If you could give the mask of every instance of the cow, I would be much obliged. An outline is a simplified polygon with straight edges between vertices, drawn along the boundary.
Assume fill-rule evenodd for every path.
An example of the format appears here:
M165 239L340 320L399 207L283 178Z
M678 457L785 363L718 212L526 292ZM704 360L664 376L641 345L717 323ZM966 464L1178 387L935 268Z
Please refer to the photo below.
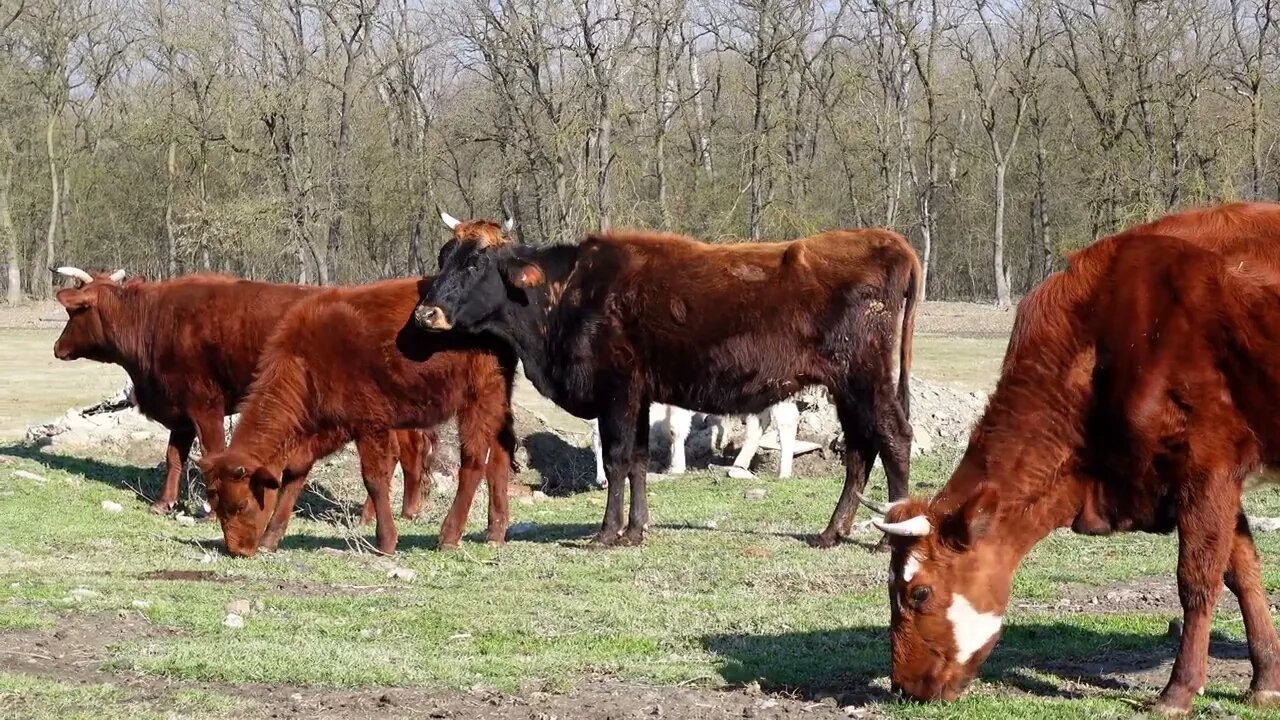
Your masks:
M750 465L762 441L764 427L773 426L778 430L780 455L779 478L791 477L800 412L796 404L789 400L778 403L761 413L748 415L745 419L745 435L743 444L728 471L729 476L741 479L751 478ZM658 403L650 403L650 418L657 416L670 441L670 458L664 474L681 475L687 471L685 444L692 428L694 413L686 409ZM607 485L598 420L592 420L592 444L596 465L596 486L603 487ZM718 452L726 441L723 418L712 416L713 436L712 447Z
M516 364L514 353L495 340L454 333L425 333L411 324L412 312L431 280L411 278L324 290L289 309L265 345L255 378L241 406L241 416L228 447L199 461L209 483L210 501L222 526L226 551L237 556L253 555L273 515L287 519L303 484L289 473L289 456L311 438L330 438L380 444L393 428L433 427L457 416L460 462L457 493L440 532L439 546L444 550L458 546L481 474L487 479L489 492L488 541L504 543L508 521L507 485L515 443L510 397ZM372 480L391 473L391 465L374 454L361 460L369 493L386 493L384 486ZM387 555L395 551L397 537L394 523L379 513L376 548Z
M1223 581L1240 600L1253 661L1252 700L1265 707L1280 704L1280 650L1260 582L1257 556L1239 503L1244 477L1280 462L1280 439L1271 401L1280 388L1273 360L1280 347L1280 311L1280 204L1234 204L1179 213L1101 240L1070 257L1067 269L1050 276L1020 302L998 384L956 470L934 499L913 498L884 507L885 519L874 521L890 541L891 687L919 700L956 699L976 674L998 640L1015 571L1027 553L1056 527L1087 534L1134 531L1179 532L1178 584L1186 624L1172 675L1156 706L1166 714L1186 713L1204 682L1210 617Z
M585 419L599 418L608 487L606 514L594 541L599 546L641 544L647 528L648 408L652 401L714 414L756 414L815 383L831 390L846 441L844 489L828 526L813 542L831 548L850 533L857 500L877 453L884 461L892 499L907 494L911 430L907 413L912 331L921 274L919 259L903 237L885 229L837 230L790 242L713 245L674 234L628 230L589 235L581 244L535 248L518 243L491 222L454 223L454 236L440 249L440 274L414 312L415 320L424 329L495 335L516 350L534 387L572 414ZM631 501L627 524L623 526L624 483L630 478Z
M150 509L159 514L170 513L178 500L179 484L193 441L198 437L206 454L225 447L224 416L232 414L249 387L260 353L274 325L295 302L320 292L319 288L247 281L216 274L193 274L166 281L149 282L138 276L127 279L125 270L92 273L65 265L56 271L77 281L77 286L60 290L55 296L69 317L54 347L54 356L65 362L81 358L123 366L132 381L133 403L144 415L169 429L164 486ZM382 441L380 447L396 456L402 466L404 478L403 518L417 518L422 508L422 476L430 477L430 464L439 438L433 428L427 432L403 430ZM365 523L377 513L371 496L361 511ZM315 457L295 460L294 470L309 466Z

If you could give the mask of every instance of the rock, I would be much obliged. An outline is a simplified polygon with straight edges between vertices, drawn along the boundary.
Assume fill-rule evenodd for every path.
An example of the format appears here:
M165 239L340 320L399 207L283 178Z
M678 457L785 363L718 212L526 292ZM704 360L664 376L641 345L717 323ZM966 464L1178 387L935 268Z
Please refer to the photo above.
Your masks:
M175 520L179 526L186 527L193 527L196 523L195 518L184 514L180 514L175 517Z
M737 466L730 466L727 471L728 476L735 479L754 479L755 475L748 470Z
M240 629L244 627L244 619L241 615L233 613L228 613L224 618L223 625L232 629Z
M299 693L292 693L289 699L295 704L301 703L304 697Z
M1280 517L1268 517L1248 516L1248 523L1251 529L1256 532L1273 532L1280 531Z
M108 500L104 500L101 504L101 508L108 513L121 513L124 508L120 503Z
M754 488L744 491L744 498L748 500L763 500L767 495L767 490L763 488Z
M534 490L532 494L532 498L535 503L540 503L548 501L550 499L548 495L540 490Z
M252 606L251 602L246 599L239 599L228 603L225 608L225 612L229 615L237 615L244 616L250 613Z
M411 569L402 567L395 567L387 572L387 577L411 583L414 582L417 576L417 572Z
M141 611L145 611L151 609L151 604L149 601L141 600L133 600L131 604L131 608Z
M535 499L531 496L519 496L515 498L515 499L518 504L527 506L531 506L535 504Z
M528 522L518 522L508 527L508 537L513 539L530 533L537 529L536 523Z
M709 520L704 523L703 527L706 529L713 530L718 529L718 522L715 520Z
M89 599L100 597L100 593L83 587L72 589L68 594L70 599L77 602Z

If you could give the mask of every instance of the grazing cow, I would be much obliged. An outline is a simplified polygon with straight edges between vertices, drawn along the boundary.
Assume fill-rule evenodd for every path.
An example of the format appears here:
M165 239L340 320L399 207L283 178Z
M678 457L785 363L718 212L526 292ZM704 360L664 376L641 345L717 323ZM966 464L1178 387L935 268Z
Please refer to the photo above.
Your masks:
M77 287L61 289L56 296L69 318L53 349L56 358L66 361L82 358L123 366L133 383L133 402L144 415L170 430L163 490L151 509L162 514L170 512L178 499L179 481L193 441L198 437L206 453L225 448L223 418L234 411L249 386L261 351L274 325L295 302L322 291L311 287L245 281L219 275L197 274L159 282L146 282L137 276L124 283L125 271L91 274L76 267L61 267L58 272L79 281ZM422 511L421 477L427 473L438 438L434 429L425 433L405 430L380 444L399 458L404 474L403 517L414 518ZM366 521L376 513L371 496L361 516ZM309 467L316 458L298 457L293 468Z
M850 532L856 505L854 492L863 489L876 454L885 461L891 498L904 497L908 487L910 428L907 411L912 332L920 275L920 262L904 238L887 230L837 230L790 242L715 246L672 234L621 231L589 236L582 244L535 248L514 243L490 222L454 223L454 237L440 251L441 273L416 310L415 318L422 328L495 334L516 349L535 388L583 419L599 418L608 484L607 510L596 544L641 544L648 523L647 492L649 403L658 402L714 414L758 413L814 383L831 390L846 440L846 478L839 504L816 544L829 548ZM624 482L630 477L631 502L627 525L623 527Z
M730 476L742 479L753 477L750 471L750 464L762 442L764 426L776 426L779 435L780 457L779 478L791 477L800 412L793 401L783 401L760 413L748 415L745 420L745 438L738 454L728 471ZM678 407L653 402L650 406L650 417L659 416L670 441L670 459L665 474L680 475L687 471L685 445L692 427L694 412ZM603 488L607 482L604 467L598 420L592 420L592 443L596 464L596 484ZM722 448L724 427L717 417L716 435L711 445L718 451Z
M1280 435L1272 400L1280 390L1274 363L1280 340L1280 204L1237 204L1173 215L1098 242L1070 257L1068 270L1050 276L1021 302L998 385L957 469L937 497L893 503L879 526L891 540L890 592L893 687L917 699L955 699L971 681L997 641L1014 574L1023 557L1053 529L1068 526L1087 535L1124 531L1179 532L1178 580L1186 627L1170 681L1161 695L1157 709L1172 714L1187 712L1205 677L1210 617L1223 581L1239 599L1253 660L1253 700L1262 706L1280 703L1280 650L1260 581L1258 560L1240 504L1241 483L1247 475L1280 463Z
M507 484L515 442L509 401L516 362L513 353L495 340L452 333L425 333L411 325L412 312L431 280L413 278L326 290L293 307L282 319L263 350L256 377L241 407L241 416L227 450L204 457L200 464L209 479L210 500L222 525L226 549L234 555L253 555L273 508L286 520L303 484L288 473L290 453L313 437L313 443L351 440L378 445L395 428L435 426L457 416L461 463L456 496L440 532L440 548L457 547L481 474L487 478L489 493L488 541L503 543L508 521ZM369 493L386 495L386 488L375 479L391 474L392 466L375 454L361 460ZM397 537L393 521L379 511L376 546L382 553L394 553Z

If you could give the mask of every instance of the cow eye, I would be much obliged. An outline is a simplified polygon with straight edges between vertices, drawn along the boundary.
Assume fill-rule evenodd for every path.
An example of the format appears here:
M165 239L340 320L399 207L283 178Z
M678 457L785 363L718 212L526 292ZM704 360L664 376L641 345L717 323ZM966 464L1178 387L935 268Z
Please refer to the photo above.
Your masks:
M932 591L930 586L921 585L912 589L909 594L909 601L912 606L918 609L928 600Z

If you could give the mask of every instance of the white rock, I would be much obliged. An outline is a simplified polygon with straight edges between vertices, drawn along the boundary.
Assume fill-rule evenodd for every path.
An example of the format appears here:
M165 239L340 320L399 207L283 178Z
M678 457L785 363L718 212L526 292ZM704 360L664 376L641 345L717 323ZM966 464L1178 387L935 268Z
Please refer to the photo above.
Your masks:
M123 511L123 506L119 503L105 499L101 504L101 508L108 513L119 513Z
M752 488L754 489L749 489L744 492L744 498L748 500L763 500L767 495L767 490L763 488Z
M131 607L137 610L144 611L151 609L151 604L149 601L141 600L132 600Z
M216 557L212 554L208 552L204 552L200 560L201 564L211 564L216 562Z
M549 500L549 496L540 490L534 490L532 494L532 498L536 503L540 503Z
M68 594L73 601L80 601L100 597L100 593L86 588L74 588Z
M716 520L707 520L704 524L704 528L707 529L714 530L718 528L718 524Z
M238 614L233 613L229 613L224 617L223 625L229 628L236 629L240 629L244 627L244 618Z
M151 439L154 435L148 431L135 431L129 434L130 439L137 441L145 441Z
M1256 532L1273 532L1280 531L1280 517L1270 517L1248 516L1248 523L1251 529Z
M387 572L387 577L404 581L405 582L412 582L416 579L417 575L416 571L408 568L400 567L395 567Z
M251 602L246 599L239 599L228 603L225 608L225 612L229 615L235 615L244 616L250 613L252 606Z
M182 514L178 514L175 519L178 525L185 527L193 527L196 522L195 518Z

